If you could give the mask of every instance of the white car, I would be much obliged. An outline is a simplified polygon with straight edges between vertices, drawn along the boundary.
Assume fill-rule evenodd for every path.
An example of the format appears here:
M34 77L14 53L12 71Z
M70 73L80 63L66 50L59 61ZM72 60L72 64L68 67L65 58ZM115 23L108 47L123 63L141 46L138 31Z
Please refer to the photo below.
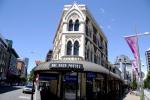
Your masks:
M22 92L25 93L34 93L34 90L33 85L28 85L24 86L24 87Z

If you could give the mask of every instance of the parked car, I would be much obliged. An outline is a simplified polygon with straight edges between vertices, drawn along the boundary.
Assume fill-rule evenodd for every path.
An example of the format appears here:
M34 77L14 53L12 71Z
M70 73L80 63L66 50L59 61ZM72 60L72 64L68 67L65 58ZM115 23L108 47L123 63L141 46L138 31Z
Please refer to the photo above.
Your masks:
M25 93L32 93L30 94L34 93L34 89L33 85L28 85L24 86L24 87L22 92Z

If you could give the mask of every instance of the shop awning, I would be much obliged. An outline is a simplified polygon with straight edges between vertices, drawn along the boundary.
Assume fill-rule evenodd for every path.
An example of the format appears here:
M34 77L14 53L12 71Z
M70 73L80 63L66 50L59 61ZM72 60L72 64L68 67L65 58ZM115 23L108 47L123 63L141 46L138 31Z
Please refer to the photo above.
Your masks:
M116 79L121 79L119 75L110 71L104 67L100 65L90 62L84 61L70 61L66 60L68 61L62 60L55 60L53 61L45 62L40 64L37 66L36 66L34 70L37 71L42 71L46 70L46 71L50 70L51 71L55 69L55 70L59 69L57 70L69 69L73 70L74 69L85 71L94 72L102 73L110 75L113 77L118 78Z

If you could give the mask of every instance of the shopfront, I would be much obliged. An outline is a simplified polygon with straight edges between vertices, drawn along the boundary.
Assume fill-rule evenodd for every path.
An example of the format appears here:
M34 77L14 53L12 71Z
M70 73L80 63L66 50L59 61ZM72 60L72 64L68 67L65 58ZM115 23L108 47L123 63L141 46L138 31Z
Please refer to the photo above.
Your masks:
M72 63L56 62L50 62L45 64L39 65L34 73L39 75L39 89L41 92L41 100L48 100L48 98L56 98L53 100L89 100L101 98L105 98L104 97L107 93L109 89L108 89L109 87L107 77L108 75L107 70L103 69L100 69L100 67L94 68L90 62L90 64L86 63L76 62ZM84 66L87 65L93 67L93 69L90 69L87 67ZM104 72L101 73L99 72L100 70ZM45 70L41 70L42 67ZM45 87L45 91L44 89Z

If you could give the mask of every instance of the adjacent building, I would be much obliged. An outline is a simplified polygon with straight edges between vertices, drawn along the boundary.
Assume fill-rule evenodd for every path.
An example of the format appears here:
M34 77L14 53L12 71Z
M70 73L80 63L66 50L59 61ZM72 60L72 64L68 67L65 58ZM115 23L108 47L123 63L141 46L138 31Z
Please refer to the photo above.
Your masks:
M17 68L19 72L19 76L27 78L27 71L29 60L29 58L18 58L17 61Z
M26 79L27 77L27 73L28 75L27 70L28 70L29 58L24 58L25 65L24 70Z
M8 44L2 35L0 33L0 83L6 80L7 78L7 72L9 64L9 59L10 55L8 51Z
M17 68L19 72L18 71L19 75L20 76L24 77L25 75L24 68L25 70L25 63L23 58L17 58Z
M9 61L9 65L7 73L7 82L12 83L17 83L19 77L18 74L19 76L18 70L16 65L17 63L17 58L19 58L19 56L15 50L14 48L9 48L10 57Z
M47 54L46 57L46 62L53 60L52 59L52 55L53 51L50 49Z
M41 63L35 67L36 81L39 82L39 87L45 87L50 88L49 89L42 98L46 96L50 97L53 95L54 98L58 98L68 100L88 100L99 99L106 100L111 99L110 94L113 94L114 99L118 98L122 94L123 88L122 90L122 85L123 81L118 73L120 74L119 70L118 70L112 65L108 61L108 42L106 37L104 33L98 25L93 17L85 5L81 4L74 3L71 5L65 5L63 11L53 42L53 50L49 52L51 61L47 55L48 61ZM51 57L52 54L52 59Z
M118 67L121 72L121 75L123 79L124 79L126 84L128 85L132 82L134 78L133 79L134 75L132 67L132 63L128 56L124 55L119 55L121 56L117 56L116 59L115 64L114 65Z
M146 56L147 67L147 71L149 71L150 69L150 47L146 52L145 54Z

